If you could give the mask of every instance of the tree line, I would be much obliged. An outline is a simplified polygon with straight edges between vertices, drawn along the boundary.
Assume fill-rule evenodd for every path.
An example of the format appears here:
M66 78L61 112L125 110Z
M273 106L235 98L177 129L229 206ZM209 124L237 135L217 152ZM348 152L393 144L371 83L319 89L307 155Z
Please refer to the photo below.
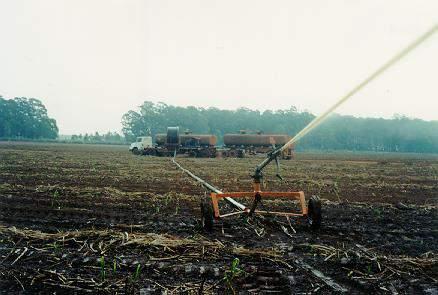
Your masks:
M234 133L244 130L248 132L280 133L294 135L307 125L316 115L306 111L299 111L294 107L282 110L267 110L262 112L245 108L240 108L236 110L224 110L216 108L181 107L146 101L137 109L128 112L122 116L123 136L115 132L109 132L105 134L94 133L74 135L63 141L82 143L99 143L122 144L133 141L137 136L152 135L166 132L167 126L179 126L183 130L188 129L195 133L212 134L217 135L219 145L223 142L223 135L227 133ZM343 116L334 114L298 143L297 150L340 150L363 151L438 153L438 121L426 121L398 115L391 119L373 118L359 118L351 116ZM0 139L58 139L58 128L55 120L49 117L46 108L40 100L33 98L17 97L13 99L6 99L0 96Z
M86 143L95 144L127 144L126 140L123 136L116 132L110 132L110 131L104 134L99 134L99 132L92 133L88 134L89 133L81 134L75 134L70 137L70 138L64 140L73 143L83 143L88 144Z
M128 140L134 140L136 136L153 135L164 132L168 126L178 126L182 129L188 129L195 133L203 133L216 135L220 144L225 133L235 133L241 130L254 131L262 131L266 133L284 133L290 135L294 135L307 125L316 115L306 111L299 111L294 107L283 110L267 110L262 112L245 108L240 108L236 110L225 110L214 108L182 107L146 101L136 111L132 110L123 115L122 119L123 133ZM335 114L300 141L297 145L297 150L340 150L363 151L400 152L438 153L438 121L426 121L398 115L391 119L373 118L359 118L351 116L343 116Z
M6 99L0 96L0 138L15 139L56 139L58 136L58 128L56 122L53 118L48 117L47 110L46 108L40 100L33 98L17 97L13 99Z

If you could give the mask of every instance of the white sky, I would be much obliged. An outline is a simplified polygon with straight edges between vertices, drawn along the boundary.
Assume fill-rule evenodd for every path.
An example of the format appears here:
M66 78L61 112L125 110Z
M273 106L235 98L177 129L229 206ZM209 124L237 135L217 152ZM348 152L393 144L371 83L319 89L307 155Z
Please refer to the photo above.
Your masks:
M183 1L113 0L0 0L0 94L7 98L20 96L40 98L58 123L61 134L115 130L121 130L120 117L146 100L184 106L189 105L233 109L243 106L259 110L288 108L292 105L318 113L322 112L394 54L438 22L438 1L367 0L323 1L187 0ZM395 112L428 120L438 120L438 33L339 110L342 114L391 117Z

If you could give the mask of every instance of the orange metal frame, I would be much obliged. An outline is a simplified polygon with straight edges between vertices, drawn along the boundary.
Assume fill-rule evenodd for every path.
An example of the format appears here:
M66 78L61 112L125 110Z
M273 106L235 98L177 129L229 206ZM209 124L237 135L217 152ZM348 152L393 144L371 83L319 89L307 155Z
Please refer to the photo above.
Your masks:
M261 214L268 214L286 216L294 216L296 217L307 216L308 210L305 201L305 196L303 191L295 192L262 192L260 189L260 183L254 183L254 192L241 192L219 193L211 193L211 196L214 213L214 217L217 219L233 215L247 213L251 212L249 208L236 212L229 213L221 215L219 208L219 201L224 198L248 198L253 197L254 199L258 196L262 197L281 198L291 198L299 201L301 206L301 213L286 212L266 211L255 210L254 213Z

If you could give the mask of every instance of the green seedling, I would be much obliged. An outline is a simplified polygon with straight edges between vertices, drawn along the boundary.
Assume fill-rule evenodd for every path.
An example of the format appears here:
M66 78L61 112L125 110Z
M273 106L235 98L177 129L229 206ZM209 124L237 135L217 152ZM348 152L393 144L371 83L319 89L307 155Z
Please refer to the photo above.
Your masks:
M133 276L133 281L138 281L140 274L141 268L141 264L138 264L136 268L135 272Z
M340 202L341 202L340 196L339 194L339 190L338 183L336 182L334 182L334 192L336 195L339 203Z
M159 214L160 210L160 206L158 203L155 208L156 213Z
M237 294L236 293L233 286L235 279L240 276L244 273L244 271L238 267L240 262L241 261L237 258L234 258L231 265L231 268L225 272L225 274L224 279L227 285L227 287L233 294Z
M370 276L372 273L372 267L370 263L367 267L367 272Z
M104 282L106 277L105 265L105 261L104 256L101 256L100 263L100 271L101 281Z
M58 243L59 242L55 241L52 243L48 244L49 248L52 248L55 253L58 253L60 251L61 247Z
M56 191L52 194L51 207L53 208L56 202L57 207L58 205L58 208L60 204L59 202L59 198L60 194L59 194L58 190L54 190Z
M113 274L115 274L117 270L117 262L115 258L114 257L113 264Z
M380 219L382 217L383 211L382 209L378 208L374 208L374 211L373 209L375 216L376 214L376 219Z
M165 200L165 206L166 206L170 203L171 199L171 198L170 194L166 194L166 196L164 200Z
M179 199L176 203L175 210L175 215L178 215L179 211Z

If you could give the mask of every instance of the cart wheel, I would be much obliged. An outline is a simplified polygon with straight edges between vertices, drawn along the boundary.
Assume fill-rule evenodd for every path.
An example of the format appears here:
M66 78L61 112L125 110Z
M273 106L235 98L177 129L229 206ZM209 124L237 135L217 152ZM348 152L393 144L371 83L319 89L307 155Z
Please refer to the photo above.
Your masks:
M201 223L203 228L207 231L212 231L214 223L214 218L213 209L211 203L205 200L201 202Z
M318 229L321 225L322 218L321 211L321 202L319 197L317 196L313 196L309 199L308 206L308 222L312 229Z

